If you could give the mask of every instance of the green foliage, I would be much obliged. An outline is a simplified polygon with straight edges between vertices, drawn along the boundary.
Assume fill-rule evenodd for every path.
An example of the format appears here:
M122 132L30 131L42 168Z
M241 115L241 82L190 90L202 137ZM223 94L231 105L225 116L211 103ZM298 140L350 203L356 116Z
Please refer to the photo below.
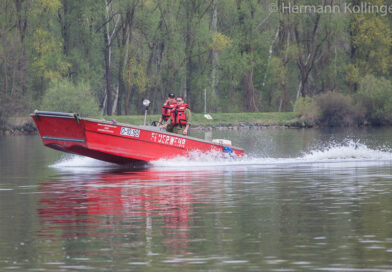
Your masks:
M6 106L8 101L6 101L5 96L6 95L0 95L0 128L4 125L5 121L6 120L8 116L7 115L7 110Z
M340 93L330 91L319 95L315 98L318 108L319 106L320 114L318 120L322 125L329 126L343 126L358 125L362 118L362 114L358 107L354 105L352 97L344 95Z
M0 92L0 128L2 125L2 123L5 124L7 120L11 117L15 117L24 116L28 114L30 110L31 106L31 102L29 98L26 96L22 96L22 94L18 93L16 93L12 95L5 94Z
M315 97L330 91L354 94L357 102L366 112L366 118L373 123L388 123L391 118L389 100L388 83L392 77L392 32L391 17L374 13L350 14L285 13L271 12L267 9L275 0L220 1L190 0L185 1L131 0L102 1L50 0L18 1L4 0L0 2L1 12L0 17L0 68L0 94L3 114L26 108L31 104L37 104L67 77L71 83L90 82L89 89L105 112L110 114L112 105L121 114L141 112L140 101L144 97L154 101L150 109L157 114L169 91L185 96L194 112L201 112L204 108L203 92L207 89L207 110L222 112L267 111L290 111L295 102L296 113L313 124L319 119L329 124L337 123L328 117L330 109L321 110L320 106L328 103L308 98L297 99L298 95ZM356 116L356 109L352 109L352 102L343 97L338 116L346 104L349 114ZM369 4L381 6L387 0L368 0ZM297 0L297 5L312 5L315 1ZM359 2L352 0L343 0L341 4ZM333 97L325 96L325 101L334 101ZM81 84L76 84L71 88L81 88ZM366 76L373 75L376 79Z
M36 72L37 76L41 77L49 81L56 79L61 79L62 75L66 73L67 70L71 65L65 61L63 56L61 53L61 43L56 41L52 34L48 32L41 29L37 29L33 35L33 48L35 52L34 62L32 64L32 69Z
M220 51L225 50L225 49L230 47L232 42L230 38L227 36L221 33L216 33L212 38L212 43L210 44L210 48L213 50Z
M143 63L138 63L134 57L130 56L126 65L124 68L122 77L126 85L129 90L134 87L137 88L137 92L140 94L144 93L146 86L147 82L147 78L145 73L145 69Z
M61 6L61 1L57 0L36 0L36 6L35 13L36 11L38 15L43 14L41 13L45 12L53 14L57 14L56 13Z
M391 81L384 78L377 78L371 75L368 75L360 81L360 87L358 92L355 97L357 101L361 107L365 112L365 118L370 122L374 124L392 123L392 85Z
M344 126L359 125L363 118L363 114L359 107L355 105L351 96L347 96L337 92L332 92L330 91L325 93L318 95L313 98L309 97L302 97L298 98L294 106L294 111L299 118L307 125L311 125L318 124L322 126Z
M390 53L390 49L392 45L392 35L391 26L387 16L380 16L376 14L359 14L354 16L352 26L351 24L352 40L352 45L354 49L354 64L360 71L362 75L367 74L384 75L388 75L392 66L392 57ZM383 0L372 0L367 3L379 6L383 5Z
M81 82L77 84L73 83L67 79L60 80L53 80L50 85L46 93L40 106L41 110L53 111L66 112L74 112L78 113L83 116L97 116L99 113L99 109L97 101L93 94L89 83L85 82Z
M267 76L266 88L263 88L272 90L268 92L267 91L265 95L269 97L270 104L268 110L271 111L275 111L279 107L280 102L284 108L283 104L286 103L285 98L287 94L288 76L288 67L284 63L282 59L278 57L272 57L270 61L270 65L269 70Z
M319 119L320 115L320 110L314 98L308 97L301 97L296 100L296 101L294 105L294 111L297 116L303 121L309 124L314 124Z
M211 120L209 120L204 117L204 114L192 113L192 127L203 126L230 126L253 125L278 126L298 126L298 120L295 114L291 112L284 112L280 113L276 112L270 112L268 113L214 113L210 115L214 118ZM116 117L117 122L132 124L137 125L142 125L144 122L144 115L125 115ZM147 115L147 123L149 124L153 121L158 121L161 115ZM110 116L103 116L107 120L111 120L114 118Z

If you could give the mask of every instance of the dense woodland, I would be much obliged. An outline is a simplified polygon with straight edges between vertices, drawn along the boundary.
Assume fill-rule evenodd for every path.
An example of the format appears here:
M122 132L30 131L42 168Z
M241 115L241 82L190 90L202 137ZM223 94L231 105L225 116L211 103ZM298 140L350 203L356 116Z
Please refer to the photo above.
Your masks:
M320 1L290 0L5 0L0 0L0 118L25 114L34 109L67 110L75 105L75 111L79 110L77 104L99 111L106 115L129 115L143 112L141 100L146 97L152 101L152 110L157 114L169 91L184 96L194 112L204 112L204 91L207 95L207 111L214 112L292 111L297 101L306 113L314 97L322 104L320 97L334 97L339 103L343 100L354 107L368 107L360 114L367 114L368 119L375 118L374 111L383 116L392 116L392 94L391 81L392 15L378 12L357 13L329 12L313 12L295 13L283 8L287 5L347 5L356 5L365 1L353 0L324 0ZM388 0L367 0L368 5L392 5Z

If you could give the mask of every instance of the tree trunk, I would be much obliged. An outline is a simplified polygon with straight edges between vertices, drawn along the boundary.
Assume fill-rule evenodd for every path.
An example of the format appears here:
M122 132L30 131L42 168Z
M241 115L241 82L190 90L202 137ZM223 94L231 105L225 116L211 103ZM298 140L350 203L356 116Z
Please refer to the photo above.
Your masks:
M111 47L109 39L109 35L106 27L104 32L105 48L104 52L105 60L105 77L106 97L106 110L103 111L108 115L111 115L112 109L112 101L111 94L112 96L111 76Z
M20 39L20 40L22 44L22 47L25 51L25 38L27 26L27 18L23 18L22 13L22 5L25 0L14 0L15 5L17 14L17 27L19 31ZM25 52L23 50L23 56Z
M112 113L112 87L111 80L112 82L111 60L112 40L118 23L121 15L114 16L115 23L111 34L110 31L110 20L112 5L112 1L110 0L109 1L105 0L106 5L105 10L105 18L106 24L104 28L104 39L105 47L104 51L105 61L105 84L106 100L107 98L106 105L106 110L104 110L109 117Z
M245 36L243 43L241 47L241 54L245 54L249 55L249 68L243 76L242 81L242 95L244 99L243 104L246 112L252 112L259 111L256 101L256 91L254 85L253 79L254 67L254 55L252 43L253 41L253 28L248 29L245 22L246 16L241 9L241 5L247 1L237 0L237 3L238 21L240 25L240 29L244 32ZM251 19L254 19L254 10L251 6L249 15Z
M63 49L64 55L68 57L69 56L70 48L70 42L71 34L69 18L69 14L71 10L70 4L70 0L64 0L62 1L63 11L63 15L62 13L61 15L59 10L59 15L61 27L61 32L63 40Z
M114 95L112 110L112 115L114 115L116 111L118 104L119 90L119 86L118 86L115 88Z
M26 49L26 44L25 39L27 32L28 16L24 15L29 8L30 2L26 3L25 0L15 0L15 4L17 16L17 28L19 33L21 46L21 55L19 59L18 57L18 62L17 69L15 70L18 75L19 79L15 84L20 85L21 90L23 95L25 95L27 88L26 84L28 79L27 78L26 68L27 64ZM25 13L23 15L23 8ZM23 3L25 3L24 8Z
M193 24L193 19L195 18L197 11L197 5L198 1L192 0L184 1L185 15L186 15L185 20L186 20L185 27L185 65L186 69L185 88L183 95L185 100L188 104L193 104L193 96L191 91L192 87L193 69L193 65L194 65L193 61L192 56L194 50L193 29L195 27Z
M270 63L273 53L273 46L275 43L279 35L279 27L278 27L275 35L273 40L271 42L269 49L269 53L268 58L267 65L263 80L262 84L263 88L264 88L267 78L268 71L269 69ZM272 96L273 95L269 96L272 97Z
M124 69L128 60L129 54L129 44L132 38L133 25L136 6L134 4L131 8L126 11L125 21L123 26L122 37L123 58L119 60L119 66L118 81L119 87L118 94L117 111L117 115L121 115L122 111L122 106L124 94L126 91L126 87L124 83L123 74ZM125 112L128 113L128 109L127 108L128 104L127 99L124 102Z
M185 89L183 94L184 98L184 99L188 104L192 103L191 99L188 99L188 94L190 94L191 87L192 69L192 52L191 35L192 37L191 28L191 22L192 18L191 17L190 12L187 8L186 12L187 16L186 28L185 39L185 45L186 65L186 70Z
M253 80L253 74L254 70L253 63L251 63L251 66L247 73L244 76L242 82L243 82L244 100L245 111L250 112L254 112L259 111L259 110L256 104L255 97L255 90Z
M300 80L297 92L297 100L300 96L305 97L307 94L307 85L309 77L315 63L316 59L319 54L321 46L328 36L328 34L324 35L326 36L318 42L317 35L318 37L318 32L320 21L320 14L316 14L316 19L311 33L310 34L310 39L308 39L308 45L306 45L305 49L301 50L303 46L298 28L298 24L294 26L294 37L298 47L297 63L299 70ZM303 56L306 56L306 59L304 61Z
M212 68L211 75L211 84L212 96L214 97L216 96L217 78L217 69L216 69L218 62L218 53L216 50L212 50L211 63ZM213 35L217 34L217 16L218 18L217 11L217 4L218 0L213 0L213 5L212 3L213 11L211 26L211 30Z

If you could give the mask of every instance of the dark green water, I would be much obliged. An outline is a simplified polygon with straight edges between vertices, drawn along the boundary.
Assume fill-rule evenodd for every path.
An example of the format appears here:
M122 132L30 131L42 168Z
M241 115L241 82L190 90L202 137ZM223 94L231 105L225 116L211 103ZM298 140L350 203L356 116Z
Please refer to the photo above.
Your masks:
M249 156L239 160L223 160L212 155L196 154L191 160L183 158L175 160L156 162L146 169L135 171L88 159L66 155L44 147L38 136L0 136L0 271L271 271L392 271L392 129L335 130L313 130L274 130L214 132L210 135L195 131L194 136L232 139L234 144L244 148Z

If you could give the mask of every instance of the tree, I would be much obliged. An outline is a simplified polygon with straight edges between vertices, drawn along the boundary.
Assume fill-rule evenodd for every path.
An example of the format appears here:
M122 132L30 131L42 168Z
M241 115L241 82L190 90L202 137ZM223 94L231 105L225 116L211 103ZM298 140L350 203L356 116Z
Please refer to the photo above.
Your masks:
M350 26L351 42L351 65L348 66L349 83L353 91L357 91L359 80L369 73L376 76L390 76L390 72L392 67L392 57L390 53L392 46L392 34L390 22L387 16L375 13L366 13L364 14L353 14ZM383 0L373 0L368 2L367 4L379 6L384 5Z
M55 16L61 7L61 2L57 0L51 1L39 0L34 2L32 9L32 13L35 19L32 23L31 44L31 52L30 56L31 60L31 71L35 72L33 87L38 89L35 95L36 99L40 99L49 82L55 79L61 79L67 72L70 65L65 59L62 50L62 41L57 31L58 26L56 23Z
M41 105L40 105L43 110L52 111L73 112L81 114L83 116L97 116L99 113L99 107L97 101L94 96L89 83L87 82L82 82L75 84L68 79L58 80L56 79L51 82L49 87L44 97Z
M112 97L113 93L112 78L112 51L114 35L116 34L117 29L121 16L117 11L113 9L113 0L105 0L105 6L103 34L105 47L104 48L105 70L105 97L102 106L102 111L108 115L112 115L112 111L113 101Z
M30 79L28 71L28 61L25 50L26 48L25 44L27 32L27 17L29 4L22 1L10 1L6 0L0 2L0 7L3 12L0 15L0 67L1 71L0 78L0 120L2 121L12 114L17 115L29 108L29 104L31 100L28 96L32 95L26 91L30 83Z

